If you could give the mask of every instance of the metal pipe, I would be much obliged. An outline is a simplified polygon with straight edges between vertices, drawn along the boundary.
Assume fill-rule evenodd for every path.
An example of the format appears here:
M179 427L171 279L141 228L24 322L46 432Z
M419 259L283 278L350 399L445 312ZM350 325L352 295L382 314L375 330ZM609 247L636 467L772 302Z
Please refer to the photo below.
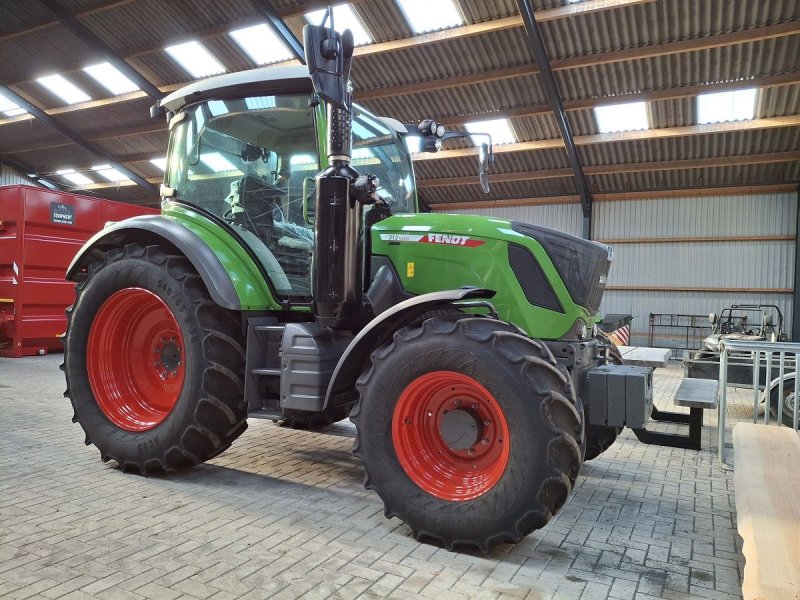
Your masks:
M720 365L718 379L718 383L720 399L718 413L718 460L723 469L727 466L724 459L725 429L725 421L727 402L727 378L728 350L724 342L720 342Z
M785 353L781 351L780 355L779 378L778 401L778 415L779 425L782 421L782 417L784 404L784 386L785 364ZM768 382L765 386L765 400L767 404L767 409L769 409L770 399L767 394L768 390Z
M765 386L765 394L768 390L769 386L772 379L771 375L772 371L772 352L766 352L766 363ZM769 406L766 406L764 417L764 424L767 425L769 424L769 415L770 413ZM756 386L760 383L757 379Z
M759 389L760 367L760 351L754 351L753 354L753 423L757 422L758 407L759 401Z
M558 88L535 16L530 0L516 0L528 36L529 46L535 62L539 69L539 74L548 95L565 147L569 162L574 174L576 188L580 197L583 211L583 237L591 240L592 200L588 184L574 140L570 125L566 115Z

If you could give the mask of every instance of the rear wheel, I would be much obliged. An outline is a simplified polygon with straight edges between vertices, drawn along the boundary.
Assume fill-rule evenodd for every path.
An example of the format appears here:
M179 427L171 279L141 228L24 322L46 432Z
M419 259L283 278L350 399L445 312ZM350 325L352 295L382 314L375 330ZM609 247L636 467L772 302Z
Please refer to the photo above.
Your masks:
M784 380L784 390L783 411L781 415L781 420L784 426L793 427L794 419L794 414L798 407L797 397L794 383L794 379ZM777 419L779 408L779 389L777 385L770 391L770 408L771 416Z
M567 500L580 468L583 427L581 407L576 402L569 376L556 365L545 345L517 333L516 327L487 318L430 318L421 325L398 330L392 341L373 352L371 366L357 381L360 399L350 416L358 428L354 453L364 461L366 488L375 490L384 502L387 517L397 516L409 525L416 538L436 541L449 549L466 547L486 551L493 543L518 541L530 532L545 525Z
M90 267L87 279L76 287L76 302L69 310L63 369L68 383L65 395L71 399L77 421L86 433L86 443L96 444L104 461L114 459L123 470L146 473L195 465L221 453L246 429L246 406L243 400L241 376L244 359L237 316L212 302L199 276L185 257L170 255L159 247L132 245L110 251Z

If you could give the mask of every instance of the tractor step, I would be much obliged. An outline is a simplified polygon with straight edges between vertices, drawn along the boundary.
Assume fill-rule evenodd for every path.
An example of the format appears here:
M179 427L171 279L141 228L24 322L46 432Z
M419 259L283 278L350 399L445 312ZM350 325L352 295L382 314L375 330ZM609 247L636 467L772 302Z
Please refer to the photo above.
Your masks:
M259 416L258 412L265 411L269 414L262 418L280 418L279 395L279 383L281 374L280 355L280 349L285 326L278 323L274 317L257 317L248 319L246 355L245 399L251 416Z

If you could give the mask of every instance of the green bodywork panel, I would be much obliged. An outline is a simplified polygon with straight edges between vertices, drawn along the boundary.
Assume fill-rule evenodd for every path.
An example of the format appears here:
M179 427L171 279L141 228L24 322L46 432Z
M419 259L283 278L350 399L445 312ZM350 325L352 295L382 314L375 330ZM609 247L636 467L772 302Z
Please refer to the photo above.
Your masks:
M384 255L391 260L406 291L415 294L458 288L467 285L487 288L497 292L491 301L497 310L500 318L520 326L530 336L543 339L558 339L565 335L580 317L590 327L596 318L583 307L575 304L547 253L536 240L513 230L510 221L479 216L443 214L409 214L392 216L372 227L372 246L374 255ZM509 242L525 247L532 253L548 280L564 311L558 312L530 304L509 264L508 251Z
M179 222L198 236L214 251L228 273L241 303L242 310L281 310L281 306L276 300L271 290L254 261L231 234L198 211L193 210L188 206L164 199L162 203L162 216Z

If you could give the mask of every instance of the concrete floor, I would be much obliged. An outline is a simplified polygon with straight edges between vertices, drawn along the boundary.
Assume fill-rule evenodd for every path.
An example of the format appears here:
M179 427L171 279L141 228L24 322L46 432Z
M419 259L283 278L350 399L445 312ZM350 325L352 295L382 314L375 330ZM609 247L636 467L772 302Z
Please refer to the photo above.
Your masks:
M362 488L362 470L351 454L351 424L331 426L324 434L286 429L264 420L251 420L249 429L223 456L186 472L147 477L123 474L111 464L102 464L95 448L84 446L80 426L71 424L58 355L20 359L0 359L0 597L5 598L300 598L563 598L670 599L739 597L743 560L736 530L732 475L719 469L714 452L715 427L704 427L704 449L699 452L643 445L627 430L608 452L583 467L574 493L556 520L516 545L498 545L486 556L459 554L415 542L402 522L384 519L380 498ZM655 372L656 404L666 408L682 376L678 365ZM732 418L750 418L748 393L733 394ZM716 423L716 413L706 413L707 425Z

